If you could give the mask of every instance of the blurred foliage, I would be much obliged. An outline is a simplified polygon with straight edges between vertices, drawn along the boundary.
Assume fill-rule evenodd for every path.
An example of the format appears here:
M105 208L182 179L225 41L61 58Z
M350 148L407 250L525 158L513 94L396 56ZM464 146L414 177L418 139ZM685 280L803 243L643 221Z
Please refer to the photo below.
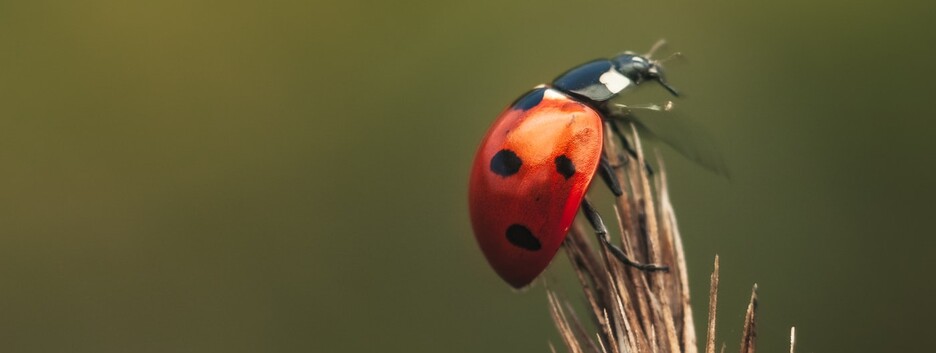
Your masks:
M670 63L669 80L688 96L678 101L679 109L714 135L733 174L730 181L714 175L662 147L687 250L697 311L701 315L712 258L722 256L721 329L732 351L751 283L761 287L761 349L783 352L791 325L798 326L798 351L922 351L936 311L925 295L936 288L924 272L934 267L932 226L934 123L930 96L933 92L934 5L924 1L872 2L479 1L465 2L411 1L0 1L0 281L0 350L14 352L156 352L503 351L544 352L547 340L558 344L541 284L521 294L513 293L488 267L473 241L466 211L466 178L476 144L496 114L520 93L581 62L625 50L642 51L663 36L689 60ZM562 255L545 277L560 284L572 281Z

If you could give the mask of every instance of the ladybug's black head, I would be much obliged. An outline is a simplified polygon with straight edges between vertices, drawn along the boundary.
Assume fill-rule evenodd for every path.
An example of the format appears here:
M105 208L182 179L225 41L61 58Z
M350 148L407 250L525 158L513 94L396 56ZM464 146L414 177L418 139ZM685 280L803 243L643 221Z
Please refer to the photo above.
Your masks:
M663 70L658 61L651 60L647 57L632 53L626 53L616 57L611 60L614 64L616 70L637 84L647 81L657 81L667 90L675 96L679 95L677 91L666 82Z

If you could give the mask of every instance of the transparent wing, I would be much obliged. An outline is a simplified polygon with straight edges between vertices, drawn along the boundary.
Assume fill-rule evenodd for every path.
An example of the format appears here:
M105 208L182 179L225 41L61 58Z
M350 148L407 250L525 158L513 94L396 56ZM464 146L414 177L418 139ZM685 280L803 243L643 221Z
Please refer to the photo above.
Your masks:
M678 109L670 110L666 107L645 107L619 107L611 116L621 122L626 123L632 123L637 127L642 139L658 140L671 147L681 155L714 173L730 179L730 171L722 156L719 141L700 123L691 119L680 113Z

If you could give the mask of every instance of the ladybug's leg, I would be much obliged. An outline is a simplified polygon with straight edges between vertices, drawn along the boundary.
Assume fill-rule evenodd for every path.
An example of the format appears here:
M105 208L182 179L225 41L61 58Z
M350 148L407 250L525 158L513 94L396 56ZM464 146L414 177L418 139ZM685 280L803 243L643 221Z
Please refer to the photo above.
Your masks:
M614 119L607 119L608 124L610 125L613 132L619 139L624 150L635 160L639 160L636 150L632 147L625 134L622 132L617 123ZM652 167L649 163L645 161L645 167L648 175L654 175L654 171Z
M630 144L626 137L623 133L618 125L617 121L613 119L608 119L608 122L611 127L613 132L619 139L621 144L625 151L635 159L639 158L638 157L636 151Z
M613 255L620 261L626 265L632 266L643 271L669 271L668 266L649 264L644 264L636 262L628 258L624 252L610 241L607 230L600 216L597 212L590 204L587 199L583 199L582 204L582 211L595 230L596 235L601 242L605 243Z
M601 176L603 180L608 186L616 197L624 194L618 180L614 173L614 171L607 158L602 154L598 168L598 172Z

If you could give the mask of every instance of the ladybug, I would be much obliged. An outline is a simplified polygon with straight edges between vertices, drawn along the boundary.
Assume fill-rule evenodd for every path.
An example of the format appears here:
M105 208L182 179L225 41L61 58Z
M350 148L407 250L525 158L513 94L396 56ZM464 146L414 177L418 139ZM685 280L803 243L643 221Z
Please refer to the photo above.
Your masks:
M667 270L665 266L632 262L617 246L611 244L601 217L584 197L596 173L599 173L617 197L623 194L610 165L602 153L605 123L626 143L615 122L628 114L627 107L609 101L647 81L655 81L676 97L679 93L666 82L659 62L650 59L651 54L641 55L629 52L615 57L591 61L575 67L559 76L548 85L540 85L519 97L499 115L482 140L474 158L469 185L469 207L472 226L477 242L491 266L507 283L516 288L526 287L546 268L562 244L578 210L582 210L600 240L607 244L613 255L626 264L648 271ZM633 155L632 148L624 147Z

